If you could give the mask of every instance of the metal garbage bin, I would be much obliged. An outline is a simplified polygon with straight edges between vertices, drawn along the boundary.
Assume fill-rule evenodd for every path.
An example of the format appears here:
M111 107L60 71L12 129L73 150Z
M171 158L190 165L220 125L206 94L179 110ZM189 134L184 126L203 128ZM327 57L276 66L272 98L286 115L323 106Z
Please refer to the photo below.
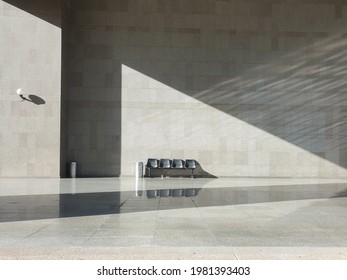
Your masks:
M142 178L143 176L143 162L137 162L136 164L135 177L138 178Z
M76 162L70 162L69 165L69 172L70 178L76 178L76 174L77 164Z

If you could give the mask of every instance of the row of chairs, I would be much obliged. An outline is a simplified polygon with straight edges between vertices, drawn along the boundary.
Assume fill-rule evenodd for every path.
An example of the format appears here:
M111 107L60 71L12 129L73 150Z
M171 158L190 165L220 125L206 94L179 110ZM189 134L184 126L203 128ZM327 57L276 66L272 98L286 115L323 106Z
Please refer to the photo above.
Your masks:
M194 177L193 172L197 165L195 160L189 159L185 160L179 159L159 159L149 158L145 167L145 177L158 177L162 176L164 177L168 176L179 177Z
M146 167L151 168L177 168L181 169L185 168L190 169L194 169L196 168L196 164L195 160L189 159L185 160L185 161L181 159L172 159L174 160L166 159L159 159L161 160L151 158L149 159L148 159Z

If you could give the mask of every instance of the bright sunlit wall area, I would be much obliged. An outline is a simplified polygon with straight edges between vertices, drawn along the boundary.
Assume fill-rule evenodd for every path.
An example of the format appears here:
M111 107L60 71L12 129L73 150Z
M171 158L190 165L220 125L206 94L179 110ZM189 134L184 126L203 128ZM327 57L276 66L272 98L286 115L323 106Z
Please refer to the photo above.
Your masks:
M61 9L59 1L4 1L0 1L0 177L59 177L60 143L61 59ZM17 91L21 96L16 95Z
M60 132L67 140L60 145L62 166L73 160L78 162L78 176L133 176L135 161L146 161L149 157L163 158L195 158L207 172L219 177L289 177L328 178L347 177L347 142L346 138L347 102L346 88L347 66L345 46L347 42L347 6L337 0L299 1L219 1L215 0L157 1L76 1L64 1L64 17L67 22L63 27L63 63L66 67L66 86L62 88L62 110L67 111L63 116L65 124ZM11 143L1 132L2 149L6 149ZM16 87L12 86L6 94L14 98ZM3 161L0 170L4 170L7 161ZM59 158L49 158L59 164ZM55 59L61 56L50 53ZM2 73L7 72L2 63ZM59 142L53 145L59 149Z

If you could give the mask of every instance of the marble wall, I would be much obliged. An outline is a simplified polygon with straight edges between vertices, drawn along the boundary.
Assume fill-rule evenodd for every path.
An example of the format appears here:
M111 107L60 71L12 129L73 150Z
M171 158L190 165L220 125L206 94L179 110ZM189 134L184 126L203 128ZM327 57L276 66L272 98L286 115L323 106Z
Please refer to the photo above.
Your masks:
M70 85L69 156L80 162L81 175L134 175L135 161L144 161L148 158L195 158L207 172L217 176L301 177L347 177L346 131L347 109L346 90L347 56L347 6L340 1L233 0L227 1L210 0L124 1L74 1L70 31Z
M216 176L257 177L347 177L347 95L346 91L347 75L347 3L338 0L183 0L63 0L63 18L60 0L30 1L9 0L0 2L0 82L1 89L0 96L0 176L64 176L66 163L77 160L77 176L132 176L135 172L135 162L152 158L195 158L207 172ZM29 101L21 101L14 91L20 87L28 94L34 95L44 100L45 104L38 105Z
M45 2L29 1L0 1L0 177L59 177L60 143L60 117L61 73L61 33L60 22L61 16L60 1L50 0ZM24 100L15 92L21 87Z

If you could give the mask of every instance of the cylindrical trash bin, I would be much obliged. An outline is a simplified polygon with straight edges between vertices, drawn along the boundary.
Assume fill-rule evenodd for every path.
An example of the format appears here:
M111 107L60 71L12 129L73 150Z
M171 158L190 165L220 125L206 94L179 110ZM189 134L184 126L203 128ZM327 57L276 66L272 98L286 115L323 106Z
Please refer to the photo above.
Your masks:
M143 163L141 162L137 162L135 168L135 195L138 196L142 196L143 184Z
M76 173L77 163L75 162L70 162L69 165L69 172L70 178L76 178Z
M135 174L136 178L142 178L143 176L143 162L138 162L136 163L136 167Z

